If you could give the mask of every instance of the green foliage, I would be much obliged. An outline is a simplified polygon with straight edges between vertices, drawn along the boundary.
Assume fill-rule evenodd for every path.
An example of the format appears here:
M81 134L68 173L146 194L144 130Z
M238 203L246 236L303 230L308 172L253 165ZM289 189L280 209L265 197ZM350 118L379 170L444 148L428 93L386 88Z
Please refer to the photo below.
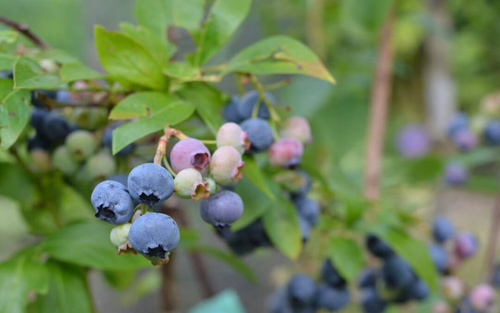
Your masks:
M80 80L84 80L97 79L103 76L99 73L80 62L72 62L70 63L66 63L61 67L60 74L61 79L65 82L71 82Z
M30 114L29 102L30 100L30 93L25 90L20 90L12 91L13 86L12 84L12 80L8 79L0 79L0 140L0 147L3 149L7 149L13 145L17 140L28 123Z
M365 263L362 250L356 241L352 239L348 239L342 236L333 236L329 239L330 243L328 249L328 255L337 268L345 279L349 281L353 281L357 278Z
M45 73L42 69L36 62L31 59L25 58L21 58L17 60L14 69L14 89L54 89L61 86L63 83L58 76L53 75Z

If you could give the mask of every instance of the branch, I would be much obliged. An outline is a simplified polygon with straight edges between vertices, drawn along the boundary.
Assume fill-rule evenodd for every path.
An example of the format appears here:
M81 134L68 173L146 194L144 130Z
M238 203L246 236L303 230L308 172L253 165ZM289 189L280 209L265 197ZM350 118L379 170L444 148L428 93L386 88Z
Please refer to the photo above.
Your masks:
M29 30L29 26L27 25L17 23L3 16L0 16L0 23L4 24L16 30L22 34L30 40L37 46L41 49L45 50L50 48L49 45L44 42L37 36Z
M487 264L486 265L486 281L491 282L493 278L496 264L496 259L500 234L500 191L499 191L492 214L492 223L490 231L488 247L486 251L489 253L486 259Z
M393 59L393 53L391 45L392 31L392 23L393 19L392 12L388 12L387 16L381 31L381 36L379 46L379 50L378 61L375 74L371 105L367 138L366 164L365 177L365 195L368 199L377 200L379 196L380 165L381 161L384 139L386 124L387 108L391 90L391 79Z

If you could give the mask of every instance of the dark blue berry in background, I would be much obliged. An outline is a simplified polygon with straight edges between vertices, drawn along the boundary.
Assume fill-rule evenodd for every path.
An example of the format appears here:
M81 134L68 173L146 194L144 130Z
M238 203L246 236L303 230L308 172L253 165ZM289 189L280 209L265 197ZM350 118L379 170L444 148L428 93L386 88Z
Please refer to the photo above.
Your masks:
M433 234L434 240L440 243L442 243L452 238L455 234L455 229L453 225L449 220L442 216L439 216L434 219L432 227Z
M366 238L366 246L369 252L373 255L382 259L390 257L394 255L394 253L392 249L389 245L382 240L376 236L372 234L368 234Z
M248 119L252 117L252 113L259 100L260 96L256 90L252 90L243 95L236 105L238 114L241 120ZM259 106L257 116L259 118L266 119L270 119L270 113L265 102L261 99ZM266 98L274 105L276 101L272 94L265 92Z
M322 265L321 272L321 277L323 281L327 284L332 287L343 287L346 285L346 281L340 274L329 259L325 259L325 260Z
M239 123L243 120L239 117L237 106L239 101L239 97L237 96L232 96L230 100L226 103L223 109L223 115L224 119L228 122Z

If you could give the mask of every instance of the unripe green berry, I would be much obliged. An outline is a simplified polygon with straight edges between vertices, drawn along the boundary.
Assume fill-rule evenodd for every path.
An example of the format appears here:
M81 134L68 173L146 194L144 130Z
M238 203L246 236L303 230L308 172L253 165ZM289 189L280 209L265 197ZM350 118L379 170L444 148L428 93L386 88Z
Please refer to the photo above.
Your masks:
M206 184L207 189L210 195L215 194L217 191L217 185L215 181L211 178L210 177L206 177L204 180Z
M86 173L90 179L94 179L101 180L105 178L110 175L114 174L116 170L116 164L114 159L108 151L103 150L89 159L88 160L85 167Z
M95 138L93 134L87 131L83 130L78 130L71 133L66 139L65 144L67 147L70 154L74 160L79 162L85 160L92 155L96 147L96 142Z
M225 186L229 185L237 181L242 178L243 173L242 172L244 163L238 151L234 148L230 146L225 146L218 149L214 153L210 165L210 175L212 179L220 185Z
M110 240L114 246L119 247L125 245L128 241L128 235L132 224L128 223L112 228L110 235Z
M33 168L36 172L41 173L47 172L51 167L51 161L50 156L47 151L46 151L42 149L34 149L29 153L30 157L30 161Z
M78 164L72 159L71 155L66 146L59 146L53 153L52 157L53 159L54 167L58 169L63 173L67 175L71 175L71 174L75 173L78 168Z
M192 198L196 200L209 197L209 193L206 184L203 180L201 173L195 169L191 168L187 168L179 172L175 178L174 183L175 187L175 191L179 197L184 198Z

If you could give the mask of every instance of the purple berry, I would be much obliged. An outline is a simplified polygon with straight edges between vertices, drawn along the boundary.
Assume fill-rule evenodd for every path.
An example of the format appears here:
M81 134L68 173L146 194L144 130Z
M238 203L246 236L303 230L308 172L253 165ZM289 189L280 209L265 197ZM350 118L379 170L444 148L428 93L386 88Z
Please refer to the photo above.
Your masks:
M474 255L477 251L478 247L478 242L476 238L473 234L469 233L461 233L456 237L455 241L455 245L454 249L455 253L459 259L465 259L469 258Z
M210 163L210 175L213 180L218 184L224 186L229 185L237 181L242 178L243 172L243 167L244 163L242 160L241 156L236 149L230 146L225 146L217 149L214 153L212 159Z
M98 184L94 189L91 196L91 202L96 212L95 216L104 221L114 224L120 224L127 223L133 215L134 205L132 199L125 186L115 181L105 181Z
M404 157L410 159L418 158L423 156L427 154L431 148L431 144L429 135L426 130L422 127L417 125L408 125L399 132L396 142L397 148L400 154Z
M211 196L207 199L203 200L200 205L200 215L205 222L213 225L219 228L227 227L240 218L243 213L244 206L241 197L233 191L224 190Z
M462 185L468 180L469 174L467 168L464 167L461 163L455 162L449 162L446 167L445 170L445 181L449 184L453 186L458 186Z
M473 149L477 146L478 143L476 135L469 129L468 128L464 128L456 131L453 136L452 139L454 143L460 151L469 151Z
M481 284L472 289L469 296L470 302L473 308L481 312L486 312L491 309L494 305L496 295L495 290L492 286L485 284Z
M178 173L184 169L189 168L193 168L203 173L205 172L208 167L210 163L210 152L206 146L200 141L196 139L192 138L187 138L189 139L180 140L173 148L170 154L170 159L173 170Z
M241 123L241 127L244 131L248 133L248 138L250 141L250 147L247 152L251 153L255 153L262 152L266 150L271 146L274 141L273 133L270 124L266 120L259 118L253 119L247 119Z
M151 163L147 163L135 167L130 173L128 179L128 187L132 198L151 207L158 203L162 202L169 198L174 193L174 180L171 174L164 167Z
M269 161L271 165L279 167L290 168L294 168L300 165L304 151L303 144L299 141L295 139L291 138L282 138L276 142L271 145L269 149Z

